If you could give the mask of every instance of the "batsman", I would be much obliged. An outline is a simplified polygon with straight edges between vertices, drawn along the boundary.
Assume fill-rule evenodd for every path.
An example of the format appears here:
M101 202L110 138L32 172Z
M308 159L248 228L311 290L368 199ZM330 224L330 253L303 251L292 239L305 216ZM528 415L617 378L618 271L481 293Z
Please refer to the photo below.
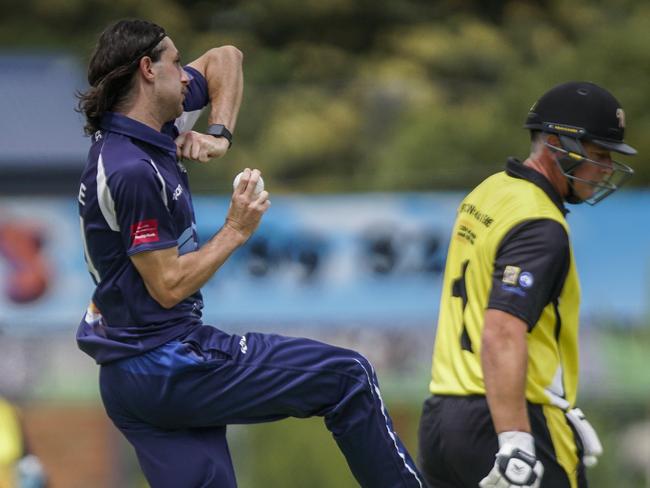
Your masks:
M510 157L503 172L490 176L467 195L458 208L446 265L434 351L430 391L433 395L425 401L419 429L419 462L429 486L438 488L479 487L587 488L585 467L594 463L603 450L597 435L576 404L578 381L578 330L580 291L565 204L595 204L614 192L633 172L631 168L612 159L612 153L632 155L637 151L624 142L625 115L620 103L605 89L590 82L567 82L550 89L530 109L524 126L531 134L531 154L522 162Z

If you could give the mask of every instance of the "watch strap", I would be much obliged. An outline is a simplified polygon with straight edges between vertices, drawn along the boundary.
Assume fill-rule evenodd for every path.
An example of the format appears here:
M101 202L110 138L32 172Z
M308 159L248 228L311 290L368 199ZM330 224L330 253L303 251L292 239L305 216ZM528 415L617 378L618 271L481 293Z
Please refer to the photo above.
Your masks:
M233 134L222 124L210 124L207 129L207 134L211 135L215 137L222 137L228 140L230 148L232 145Z

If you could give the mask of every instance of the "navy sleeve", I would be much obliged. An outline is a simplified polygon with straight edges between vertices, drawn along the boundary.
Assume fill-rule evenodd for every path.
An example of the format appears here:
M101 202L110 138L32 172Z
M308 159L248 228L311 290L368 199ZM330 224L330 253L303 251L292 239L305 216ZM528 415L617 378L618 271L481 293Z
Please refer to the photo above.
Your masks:
M189 66L185 66L184 69L191 78L183 105L184 107L184 111L189 112L202 109L208 104L210 100L209 98L207 82L203 75L197 70Z
M190 81L183 104L183 113L175 120L171 120L164 124L161 131L174 139L182 132L191 130L200 115L203 108L210 102L208 93L207 82L203 75L197 70L189 66L185 66L184 69L190 77Z
M558 222L548 219L537 219L523 222L509 231L500 243L495 260L492 278L492 288L487 308L501 310L524 320L531 331L537 322L544 308L559 297L570 266L570 252L569 239L565 228Z
M163 180L152 162L145 160L137 160L112 175L109 181L111 192L115 199L115 210L125 248L128 256L144 251L168 248L177 245L177 233L170 213L167 206L168 196Z

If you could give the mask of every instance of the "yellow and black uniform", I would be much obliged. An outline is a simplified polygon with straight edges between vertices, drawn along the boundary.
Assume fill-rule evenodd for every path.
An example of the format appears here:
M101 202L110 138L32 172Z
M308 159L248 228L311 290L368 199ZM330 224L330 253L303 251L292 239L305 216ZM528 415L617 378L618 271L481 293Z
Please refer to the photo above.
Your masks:
M16 473L16 464L24 454L24 450L22 429L16 409L8 402L0 397L0 487L10 487L17 486Z
M542 487L573 488L586 486L577 443L563 412L574 405L577 387L578 365L578 312L580 297L579 283L569 240L569 231L562 199L542 175L511 158L504 171L487 178L468 195L459 206L447 258L434 353L430 389L433 396L425 402L420 428L420 451L421 465L430 485L438 487L475 487L492 467L498 444L486 400L481 363L481 339L486 309L498 309L520 318L528 325L528 360L526 394L538 458L545 467Z

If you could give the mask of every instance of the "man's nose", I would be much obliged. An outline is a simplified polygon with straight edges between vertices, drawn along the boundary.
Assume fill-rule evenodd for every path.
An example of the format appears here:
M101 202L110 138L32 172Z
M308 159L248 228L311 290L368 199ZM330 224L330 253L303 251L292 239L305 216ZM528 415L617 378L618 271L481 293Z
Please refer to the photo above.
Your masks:
M184 69L182 69L181 82L184 84L189 84L192 78L191 74L189 73Z
M612 157L608 157L601 160L601 172L606 174L607 175L611 175L614 171L613 162L611 158Z

